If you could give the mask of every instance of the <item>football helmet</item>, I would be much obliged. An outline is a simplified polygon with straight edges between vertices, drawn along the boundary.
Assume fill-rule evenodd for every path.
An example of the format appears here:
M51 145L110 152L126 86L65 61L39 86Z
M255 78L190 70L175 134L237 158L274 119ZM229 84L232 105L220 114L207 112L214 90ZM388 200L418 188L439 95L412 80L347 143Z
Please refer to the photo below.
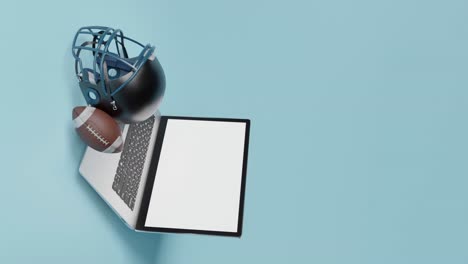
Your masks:
M88 104L102 110L119 121L126 123L140 122L147 119L157 111L165 91L165 77L162 67L154 54L155 47L149 44L143 45L135 40L125 36L121 30L108 27L96 26L81 27L76 34L73 41L72 52L75 59L75 72L83 95ZM128 55L133 51L135 56Z

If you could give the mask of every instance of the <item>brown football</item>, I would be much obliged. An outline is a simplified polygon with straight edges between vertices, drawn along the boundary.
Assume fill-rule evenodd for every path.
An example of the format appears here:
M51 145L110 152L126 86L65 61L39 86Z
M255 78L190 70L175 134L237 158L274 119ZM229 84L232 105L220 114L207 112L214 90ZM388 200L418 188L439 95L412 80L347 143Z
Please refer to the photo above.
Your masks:
M94 107L88 106L79 106L74 108L72 116L76 131L82 140L90 147L98 151L108 153L116 153L121 151L123 147L123 142L120 128L117 123L113 118L103 111Z

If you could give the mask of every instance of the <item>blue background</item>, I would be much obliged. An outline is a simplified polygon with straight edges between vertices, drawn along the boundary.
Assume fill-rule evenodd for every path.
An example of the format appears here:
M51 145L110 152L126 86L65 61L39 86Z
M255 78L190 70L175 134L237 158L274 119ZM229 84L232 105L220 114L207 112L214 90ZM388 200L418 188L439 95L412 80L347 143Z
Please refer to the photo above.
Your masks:
M468 2L460 0L440 1L373 1L367 0L293 1L236 0L162 1L60 1L4 1L0 8L0 70L1 164L0 263L15 263L331 263L365 264L384 263L468 263L468 124L466 119L468 94ZM117 217L78 175L77 170L84 147L72 129L71 108L84 104L74 76L70 45L75 31L82 25L107 25L123 29L126 34L145 43L154 43L167 76L167 92L161 110L163 114L220 117L250 118L252 123L244 228L242 239L205 236L136 233L126 228Z

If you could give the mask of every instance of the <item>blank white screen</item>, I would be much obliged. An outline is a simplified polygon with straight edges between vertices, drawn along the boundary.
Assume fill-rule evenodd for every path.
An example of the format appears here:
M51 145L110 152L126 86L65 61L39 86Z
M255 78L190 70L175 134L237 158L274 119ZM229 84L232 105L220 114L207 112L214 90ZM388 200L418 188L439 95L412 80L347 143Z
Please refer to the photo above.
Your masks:
M213 231L237 232L238 218L241 187L246 123L240 122L227 122L168 119L164 138L145 224L148 227L187 229Z

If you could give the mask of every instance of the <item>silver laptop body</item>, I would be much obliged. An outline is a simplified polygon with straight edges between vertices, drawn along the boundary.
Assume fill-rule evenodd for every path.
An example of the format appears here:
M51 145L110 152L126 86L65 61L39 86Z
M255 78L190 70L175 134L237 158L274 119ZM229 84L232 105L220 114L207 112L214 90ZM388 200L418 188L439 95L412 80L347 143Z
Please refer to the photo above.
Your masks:
M103 153L87 147L79 168L80 174L125 223L130 228L137 231L156 232L187 233L240 237L242 233L243 214L250 121L245 119L229 119L162 116L158 113L146 121L135 124L123 126L124 149L121 153Z
M146 155L142 170L141 177L137 190L132 190L135 194L135 201L132 209L113 188L114 182L122 152L118 153L105 153L99 152L89 147L87 147L79 168L80 174L125 223L130 228L135 230L147 177L151 158L160 118L160 114L158 112L154 117L154 122L151 131L151 137L145 155ZM124 140L128 135L129 125L124 125L123 134Z

